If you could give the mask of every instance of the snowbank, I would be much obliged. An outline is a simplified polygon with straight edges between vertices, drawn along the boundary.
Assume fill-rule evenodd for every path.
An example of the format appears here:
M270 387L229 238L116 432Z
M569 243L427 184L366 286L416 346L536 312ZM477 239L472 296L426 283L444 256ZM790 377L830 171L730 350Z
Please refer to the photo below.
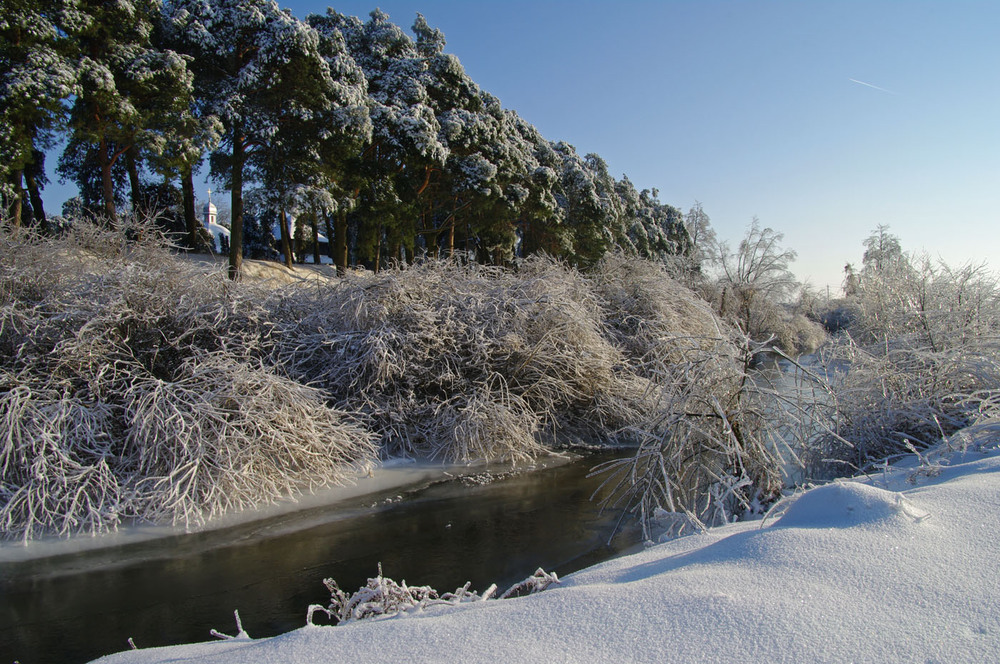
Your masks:
M440 661L493 662L883 661L980 662L993 660L1000 648L1000 577L996 562L1000 556L1000 424L992 423L964 432L969 451L910 458L867 479L820 486L784 503L764 521L736 524L670 542L578 572L542 593L511 600L491 600L332 627L309 626L278 637L254 641L247 638L116 654L97 661L107 664L148 664L180 661L207 664Z

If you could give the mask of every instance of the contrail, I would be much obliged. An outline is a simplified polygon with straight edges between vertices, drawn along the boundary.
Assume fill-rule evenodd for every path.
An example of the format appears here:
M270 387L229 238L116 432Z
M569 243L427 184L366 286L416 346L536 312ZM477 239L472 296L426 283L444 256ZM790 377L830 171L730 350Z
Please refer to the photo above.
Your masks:
M849 78L849 81L881 91L886 93L895 95L896 93L892 91L886 89L866 82L851 78Z

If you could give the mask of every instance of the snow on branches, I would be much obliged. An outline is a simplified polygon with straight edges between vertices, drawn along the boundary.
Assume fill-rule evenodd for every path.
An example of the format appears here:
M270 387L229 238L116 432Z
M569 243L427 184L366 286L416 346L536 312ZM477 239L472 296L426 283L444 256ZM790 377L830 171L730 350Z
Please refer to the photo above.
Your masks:
M435 606L456 606L463 603L488 601L494 597L497 588L494 583L482 594L469 590L470 582L452 592L441 593L428 586L409 587L404 580L401 584L383 576L381 564L379 564L377 577L369 578L366 585L350 595L342 590L334 579L328 578L323 582L331 594L330 604L326 607L316 604L308 606L307 617L307 626L314 626L314 615L322 613L339 625L360 620L404 614ZM542 591L551 585L560 583L558 577L539 568L533 575L516 584L500 595L499 599L514 598Z

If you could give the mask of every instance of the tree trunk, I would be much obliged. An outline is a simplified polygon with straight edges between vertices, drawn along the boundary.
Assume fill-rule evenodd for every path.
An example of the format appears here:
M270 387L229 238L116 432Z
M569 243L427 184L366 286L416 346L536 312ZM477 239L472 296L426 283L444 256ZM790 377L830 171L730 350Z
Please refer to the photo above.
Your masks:
M537 252L538 250L538 244L533 225L528 217L524 217L522 224L522 239L520 249L520 257L524 258Z
M439 258L440 252L439 241L440 231L433 231L428 233L425 239L427 246L428 254L430 258L436 260Z
M11 179L14 189L14 194L9 214L11 222L14 228L20 228L22 225L22 187L23 171L19 169L14 171Z
M312 235L313 249L313 255L314 265L320 265L321 261L318 238L319 235L318 230L318 219L315 211L310 214L310 222ZM327 238L329 243L330 238Z
M102 194L105 218L112 223L117 223L117 216L114 198L114 191L112 175L112 170L113 162L108 154L108 146L106 138L102 135L99 143L98 154L98 158L101 171Z
M337 212L337 221L334 233L334 253L333 257L336 265L338 275L342 276L346 273L346 269L348 260L347 235L347 211L343 205Z
M289 237L290 231L286 212L283 207L279 212L279 231L284 265L289 268L292 268L293 257L292 259L291 242Z
M373 270L376 274L380 271L381 253L382 243L381 239L383 231L383 228L380 224L376 238L376 246L374 264L374 270Z
M446 222L448 225L446 239L446 258L450 259L454 258L455 229L455 223L459 205L457 196L453 196L452 201L452 211Z
M336 264L336 261L334 251L334 243L333 239L335 234L334 225L330 214L325 214L323 215L325 229L328 240L327 247L327 255L333 264Z
M188 233L187 242L190 249L194 250L198 248L199 222L196 215L193 176L193 168L188 165L184 165L181 171L182 197L183 201L182 205L186 228Z
M231 280L237 280L240 276L243 254L243 223L244 217L242 188L243 184L243 171L245 156L242 131L236 129L234 133L231 178L232 182L231 203L231 234L228 275Z
M34 170L35 165L31 165L24 171L24 175L35 221L38 225L43 233L47 233L49 229L43 203Z
M133 215L145 210L146 206L142 196L141 185L138 173L137 154L138 152L134 144L124 151L125 162L130 184L130 197Z

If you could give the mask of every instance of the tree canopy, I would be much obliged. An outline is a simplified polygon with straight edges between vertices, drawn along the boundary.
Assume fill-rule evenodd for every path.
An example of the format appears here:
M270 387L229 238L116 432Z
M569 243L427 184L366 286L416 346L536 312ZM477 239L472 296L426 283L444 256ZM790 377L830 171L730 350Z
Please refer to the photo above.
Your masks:
M242 228L245 208L267 227L288 214L330 234L330 255L341 270L354 263L372 267L429 254L498 263L541 252L587 267L612 250L665 262L695 250L680 211L660 201L655 190L637 191L627 177L615 178L599 154L579 154L570 143L550 140L470 78L457 56L445 51L445 36L418 13L408 32L376 8L365 20L329 10L300 20L271 0L147 0L125 3L78 2L71 4L18 0L0 20L4 136L2 194L7 207L27 201L22 178L39 173L36 155L60 135L67 139L59 174L78 183L84 205L114 223L119 206L161 205L182 199L187 243L196 246L192 173L209 156L213 176L232 193L231 275L237 277L243 250ZM146 192L164 192L161 200L147 200ZM168 193L180 183L182 195Z

